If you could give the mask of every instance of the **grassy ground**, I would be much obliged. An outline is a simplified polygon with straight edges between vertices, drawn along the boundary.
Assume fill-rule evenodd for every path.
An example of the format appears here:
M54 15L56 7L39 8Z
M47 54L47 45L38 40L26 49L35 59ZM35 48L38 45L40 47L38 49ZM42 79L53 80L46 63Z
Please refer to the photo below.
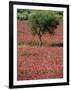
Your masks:
M17 51L18 49L17 56L17 80L28 80L43 79L50 79L59 78L63 78L63 42L62 44L63 40L63 25L61 21L61 23L57 30L56 29L56 34L53 36L48 35L48 34L42 37L43 44L41 48L39 45L40 42L37 36L35 37L32 36L28 30L29 30L28 24L27 22L19 21L18 20L17 26L18 30L17 35L17 42L18 40L17 47Z
M62 78L63 76L63 54L62 47L56 47L58 48L54 47L47 47L45 48L19 48L18 59L18 70L17 79L19 80L23 80L38 79L44 79L48 78L46 79L51 78L49 79L54 78Z

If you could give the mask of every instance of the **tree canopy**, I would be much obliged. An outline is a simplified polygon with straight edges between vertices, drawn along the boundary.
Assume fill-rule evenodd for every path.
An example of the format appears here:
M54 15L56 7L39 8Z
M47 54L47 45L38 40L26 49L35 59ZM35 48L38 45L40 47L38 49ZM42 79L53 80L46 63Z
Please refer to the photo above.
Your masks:
M29 21L31 25L31 29L30 29L32 34L34 35L39 34L39 29L40 31L40 33L41 35L46 33L47 31L49 34L53 34L54 33L54 29L57 28L57 24L58 26L60 19L61 21L62 16L56 13L52 12L45 12L45 13L41 11L36 11L38 12L34 12L29 15Z

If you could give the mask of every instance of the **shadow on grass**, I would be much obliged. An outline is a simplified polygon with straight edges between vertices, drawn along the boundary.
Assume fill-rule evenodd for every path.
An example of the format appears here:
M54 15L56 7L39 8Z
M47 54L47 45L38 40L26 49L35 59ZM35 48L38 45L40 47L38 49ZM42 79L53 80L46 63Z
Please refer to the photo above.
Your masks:
M50 44L49 46L56 47L63 47L63 43L52 43L54 44Z

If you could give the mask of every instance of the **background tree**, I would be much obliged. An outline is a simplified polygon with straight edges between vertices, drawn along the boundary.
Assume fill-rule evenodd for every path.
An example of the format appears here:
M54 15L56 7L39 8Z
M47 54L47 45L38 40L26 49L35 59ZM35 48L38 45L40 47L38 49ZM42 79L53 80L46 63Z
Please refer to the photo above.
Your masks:
M59 24L59 23L62 18L63 13L62 15L63 12L47 11L49 12L45 11L40 11L36 10L38 11L33 11L33 12L29 14L30 30L30 31L33 36L37 35L39 38L40 42L40 46L42 46L43 42L42 44L42 36L47 33L51 34L52 36L55 32L55 30Z
M28 15L30 14L31 10L23 9L18 9L17 12L17 19L20 20L28 20Z

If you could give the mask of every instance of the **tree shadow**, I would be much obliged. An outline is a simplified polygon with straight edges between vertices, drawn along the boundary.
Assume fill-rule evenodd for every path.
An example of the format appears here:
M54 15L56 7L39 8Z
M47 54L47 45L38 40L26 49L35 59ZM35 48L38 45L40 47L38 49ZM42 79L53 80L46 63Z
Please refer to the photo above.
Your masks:
M52 43L54 44L50 44L49 46L56 47L63 47L63 43Z

